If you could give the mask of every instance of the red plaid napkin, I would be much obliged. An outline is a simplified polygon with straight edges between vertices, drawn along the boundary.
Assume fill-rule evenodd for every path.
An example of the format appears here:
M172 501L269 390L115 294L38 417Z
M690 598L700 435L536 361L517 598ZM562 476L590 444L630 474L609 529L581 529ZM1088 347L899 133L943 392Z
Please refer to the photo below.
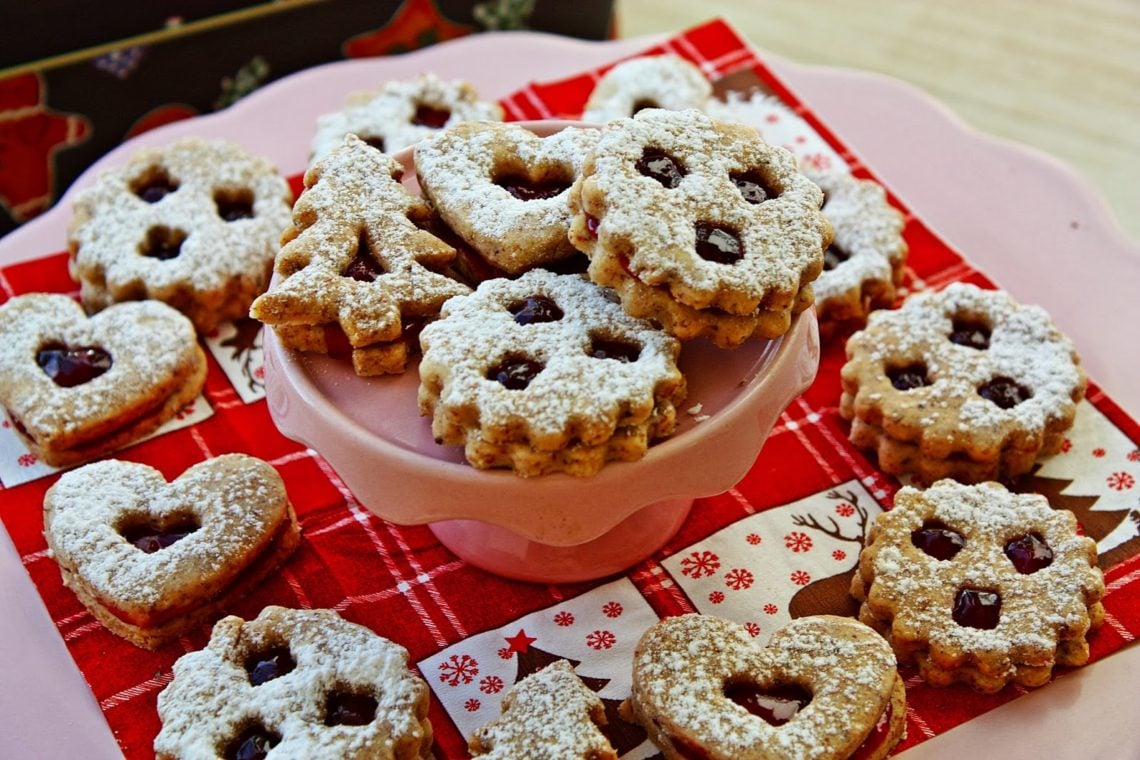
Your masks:
M250 619L266 604L330 608L406 646L433 690L431 716L437 735L437 757L463 757L470 728L492 718L509 683L557 656L570 657L612 708L628 686L629 651L639 631L659 616L697 610L738 618L756 635L770 633L782 620L807 612L846 611L841 596L822 594L828 580L844 588L868 521L889 504L898 483L880 474L849 445L837 409L843 346L835 342L825 347L816 383L786 411L750 473L731 492L699 501L680 533L663 550L616 581L550 587L508 581L469 567L442 548L427 527L396 527L361 507L323 458L278 434L262 400L246 404L212 358L205 394L215 413L207 420L134 446L117 456L151 464L172 479L197 461L228 452L246 452L270 461L284 477L304 530L302 546L285 568L232 612ZM142 651L106 632L63 585L41 534L41 499L55 478L50 476L4 490L0 516L62 636L128 757L148 757L159 725L154 704L179 655L205 645L209 631L203 628L155 653ZM1140 473L1140 428L1094 385L1066 453L1055 458L1032 483L1061 507L1076 510L1087 533L1099 540L1127 529ZM670 39L646 53L672 52L696 62L711 79L747 69L785 102L861 176L873 176L725 23L712 22ZM1105 554L1107 623L1090 638L1094 660L1130 643L1140 629L1140 539L1123 540ZM1024 693L1015 687L987 697L963 688L932 689L913 676L908 685L908 737L903 748L920 742ZM908 280L934 288L956 280L992 285L912 215L904 233L910 248ZM553 83L532 84L502 101L511 119L577 116L603 69ZM63 253L0 271L3 298L33 290L74 292ZM633 758L653 754L637 731L625 725L614 739Z

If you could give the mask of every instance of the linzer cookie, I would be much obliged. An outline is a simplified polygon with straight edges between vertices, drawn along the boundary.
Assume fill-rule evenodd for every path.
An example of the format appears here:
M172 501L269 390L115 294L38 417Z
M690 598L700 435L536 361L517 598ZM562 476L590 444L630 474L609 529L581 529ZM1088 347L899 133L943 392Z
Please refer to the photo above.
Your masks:
M424 354L420 364L419 408L422 415L432 417L432 432L439 443L464 446L467 460L477 468L509 467L524 478L562 470L576 476L594 475L609 460L630 461L643 457L651 440L670 434L676 427L676 406L685 396L685 381L676 365L680 344L646 322L628 316L607 292L577 275L559 275L537 268L515 280L499 279L483 282L473 294L447 301L440 320L426 326L420 336Z
M250 315L271 326L285 347L336 355L350 355L356 372L363 376L403 372L418 328L437 315L442 302L470 289L439 272L454 260L456 250L422 228L432 222L432 211L425 201L409 193L398 180L403 171L399 163L350 134L343 145L305 173L306 190L295 205L293 225L286 231L275 265L277 279L271 289L252 304Z
M858 447L876 454L880 470L896 475L909 475L926 484L947 477L964 482L1006 481L1028 472L1039 457L1058 451L1086 388L1086 380L1073 345L1052 323L1046 312L1039 307L1018 305L1006 292L982 290L972 285L956 283L937 293L925 292L911 296L898 310L872 312L865 329L852 335L846 344L847 362L841 370L843 389L840 412L851 423L850 440Z
M408 652L401 646L341 617L331 610L300 610L269 606L250 622L230 615L217 623L206 648L182 656L173 665L173 680L158 696L158 713L163 725L153 744L158 760L190 760L194 758L343 758L347 760L416 760L430 757L433 732L428 716L428 686L408 668Z
M312 145L313 162L320 160L341 144L346 135L355 134L371 146L383 152L394 153L413 144L445 127L471 120L501 121L504 113L496 103L480 101L474 87L465 81L444 81L429 73L411 81L389 81L374 92L362 92L351 94L342 110L319 117Z
M42 461L57 468L100 457L151 433L193 401L204 385L207 363L191 322L181 314L157 300L116 304L89 318L75 301L58 294L29 294L12 298L0 307L0 402L29 449Z
M961 681L983 692L996 692L1011 682L1032 688L1048 682L1054 667L1083 665L1089 658L1087 634L1102 622L1104 585L1094 541L1078 534L1076 519L1070 511L1052 509L1043 495L1011 493L995 482L970 486L943 479L924 492L906 486L896 494L893 509L880 515L871 530L852 585L852 594L862 602L859 618L883 633L901 662L916 662L924 679L937 687Z
M766 646L759 645L741 625L707 615L685 615L662 620L644 633L634 653L632 694L622 705L622 715L642 725L667 760L702 758L764 759L771 758L879 759L885 757L905 735L906 711L904 685L896 670L894 653L880 635L854 619L826 615L795 619L774 633Z
M825 199L822 211L834 229L834 239L824 253L824 270L813 284L821 335L826 338L840 330L864 325L869 311L893 306L897 287L902 281L908 248L902 237L904 222L902 214L889 203L883 187L870 180L858 179L843 171L824 174L808 174L823 190Z
M160 472L143 464L113 460L94 463L64 474L44 498L44 533L65 584L106 628L138 646L153 649L200 624L216 619L227 605L247 594L252 587L279 567L299 544L299 527L281 478L269 464L245 455L229 454L194 465L169 484Z
M416 146L415 162L420 188L446 224L498 274L515 275L536 266L546 265L578 254L567 238L571 217L567 202L569 188L581 169L582 161L597 140L598 132L592 129L567 128L543 138L522 127L510 124L467 122L447 129Z
M71 274L80 282L81 299L90 312L116 302L143 299L161 300L188 315L200 333L208 333L225 321L245 316L252 300L267 287L280 235L288 225L292 194L286 182L266 159L250 155L240 146L229 141L186 138L162 148L140 150L123 166L102 174L95 185L77 195L69 237Z
M669 333L684 340L704 335L720 347L735 347L751 337L774 338L786 333L792 317L813 303L812 282L822 270L823 251L832 238L831 227L821 213L822 191L797 170L795 159L785 150L766 144L752 128L716 121L695 110L676 112L648 108L631 119L614 120L606 126L571 193L570 202L575 215L569 239L590 258L589 275L593 281L617 290L628 313L657 321Z
M647 107L671 110L703 109L712 95L712 86L697 66L676 55L666 54L629 59L616 65L603 75L589 96L582 119L589 122L604 123L616 118L630 117Z
M618 755L599 727L606 724L604 705L598 695L586 687L566 660L558 660L525 678L510 689L502 700L502 717L476 731L468 743L472 755L487 760L617 760Z

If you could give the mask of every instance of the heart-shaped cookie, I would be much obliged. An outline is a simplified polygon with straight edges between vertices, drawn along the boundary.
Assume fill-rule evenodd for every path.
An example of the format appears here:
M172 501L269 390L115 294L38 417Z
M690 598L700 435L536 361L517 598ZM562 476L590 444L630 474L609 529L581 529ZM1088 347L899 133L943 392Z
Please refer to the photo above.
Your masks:
M774 634L766 646L759 646L741 625L706 615L686 615L663 620L644 633L634 655L632 694L622 711L645 727L666 758L756 760L763 758L882 758L902 738L905 727L905 693L890 646L870 628L850 618L819 616L796 619Z
M44 504L44 534L66 584L108 629L141 647L153 648L220 613L227 603L277 568L299 543L299 528L280 476L267 462L241 454L228 454L197 464L168 484L159 471L143 464L114 460L100 461L64 474L46 494Z
M576 251L567 238L571 217L568 207L568 190L580 171L582 162L597 140L598 130L567 128L543 139L519 125L485 122L466 122L445 130L417 146L415 154L416 172L424 196L430 200L443 220L491 266L513 275L534 267L573 256Z
M59 294L29 294L10 299L0 309L0 402L34 453L49 465L63 466L98 457L152 432L194 399L202 389L206 372L206 360L190 320L169 306L152 300L114 305L89 319L77 302Z

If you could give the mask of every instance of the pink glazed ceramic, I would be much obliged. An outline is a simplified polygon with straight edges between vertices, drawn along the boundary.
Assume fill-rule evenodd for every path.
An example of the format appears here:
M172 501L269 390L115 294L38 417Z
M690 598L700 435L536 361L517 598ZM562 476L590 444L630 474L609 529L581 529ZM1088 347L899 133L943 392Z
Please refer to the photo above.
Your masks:
M282 432L320 452L364 507L395 524L428 524L440 541L460 558L485 570L516 579L546 582L570 582L602 577L622 571L658 550L679 528L696 498L724 492L748 472L778 416L811 383L819 364L819 343L814 311L799 314L786 336L774 341L752 341L730 352L698 340L684 345L680 362L690 389L676 434L654 445L639 462L609 464L596 477L576 478L561 473L525 480L508 471L477 470L465 463L461 449L435 444L428 419L419 417L416 400L419 377L414 364L401 376L360 378L347 362L283 349L270 330L265 334L266 386L270 412ZM405 185L418 192L410 149L394 156L405 166ZM572 122L523 122L539 136L554 133Z

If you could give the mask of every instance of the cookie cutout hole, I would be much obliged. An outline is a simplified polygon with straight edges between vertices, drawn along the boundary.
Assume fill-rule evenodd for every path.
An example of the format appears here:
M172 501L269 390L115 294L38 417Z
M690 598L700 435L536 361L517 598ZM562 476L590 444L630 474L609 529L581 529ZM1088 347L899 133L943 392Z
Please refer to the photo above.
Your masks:
M641 348L639 344L623 340L610 338L602 335L591 335L591 343L587 354L593 358L614 360L624 363L634 363L639 359Z
M294 670L296 663L287 645L278 645L266 649L256 650L245 658L244 667L248 675L249 681L252 686L257 686L285 675Z
M1002 549L1019 574L1032 574L1049 566L1052 562L1054 556L1051 547L1040 534L1033 532L1016 537L1007 542Z
M361 138L366 144L382 153L385 153L385 139L381 136L369 136L367 137L361 136Z
M218 216L227 222L231 222L246 219L254 218L253 204L254 200L253 192L248 189L242 188L240 189L225 189L215 192L214 199Z
M1001 597L999 593L984 589L970 588L966 587L959 590L956 594L952 611L952 619L961 626L984 630L991 630L996 628L1000 622L1001 602Z
M696 238L695 251L702 259L715 263L730 265L735 263L742 259L744 254L744 246L736 231L730 228L705 222L697 222L695 226Z
M274 747L281 742L282 737L279 733L270 730L258 723L247 726L232 740L225 747L221 754L227 760L263 760Z
M514 321L520 325L554 322L563 318L564 313L554 300L546 296L540 295L533 295L511 305L508 309L514 317Z
M375 719L378 702L372 694L363 694L340 689L330 692L326 697L324 722L326 726L335 726L339 725L356 726L367 725Z
M570 187L572 181L564 177L554 176L540 180L534 180L521 174L509 174L493 179L495 184L504 189L513 197L519 200L528 201L546 199L557 197Z
M90 346L71 346L61 343L50 343L40 348L35 356L37 364L57 386L68 388L84 384L103 374L111 368L113 361L112 355L100 347Z
M834 242L824 251L824 256L823 267L825 271L830 271L835 269L841 264L850 258L850 253Z
M353 258L341 273L341 276L348 277L361 282L373 282L379 276L386 273L386 270L374 253L368 238L367 232L362 230L359 236L356 253Z
M680 184L686 173L684 166L674 157L661 149L648 147L644 150L640 158L636 163L636 168L642 175L652 178L668 189L676 188Z
M1004 376L997 376L978 388L978 394L1002 409L1007 410L1012 408L1032 397L1032 393L1029 389L1012 379Z
M635 115L641 111L647 109L658 108L662 107L657 102L649 98L642 98L634 102L631 107L631 116Z
M193 513L181 513L160 521L143 519L137 520L129 520L119 527L119 533L126 541L147 554L152 554L167 548L187 537L200 529L201 523Z
M509 390L522 390L528 387L531 381L544 369L544 365L524 355L508 355L498 364L487 371L486 378L497 382Z
M730 174L730 179L740 192L745 201L751 204L758 204L777 197L781 194L782 190L775 182L762 171L754 170Z
M965 317L954 317L952 324L952 330L948 337L951 342L959 345L980 350L988 349L992 330L989 324L979 318Z
M781 726L793 719L798 712L806 707L812 700L812 694L798 685L783 685L765 688L751 682L733 682L725 685L724 694L729 700L773 726Z
M925 521L921 528L912 532L911 537L912 544L926 554L940 561L947 561L953 558L966 544L965 538L958 532L948 527L939 521Z
M167 260L175 258L180 255L182 245L187 237L187 233L182 230L162 225L149 228L146 236L139 249L139 253L144 256L161 260Z
M433 129L442 129L447 123L451 116L451 111L447 109L439 109L426 104L420 103L417 107L412 122L414 125L427 127Z
M887 368L887 376L894 388L901 391L907 391L926 386L931 384L926 365L920 362Z
M157 203L178 190L180 184L171 178L163 167L155 167L130 183L130 191L144 201L151 204Z

